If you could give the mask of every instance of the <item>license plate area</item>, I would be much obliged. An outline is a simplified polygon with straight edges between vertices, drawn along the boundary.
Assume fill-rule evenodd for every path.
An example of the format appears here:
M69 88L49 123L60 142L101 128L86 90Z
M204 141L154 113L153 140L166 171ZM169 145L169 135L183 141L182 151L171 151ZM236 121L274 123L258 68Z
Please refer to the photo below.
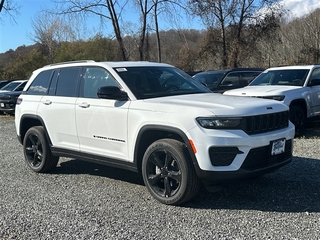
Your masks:
M275 140L271 142L271 154L272 156L280 154L285 152L285 147L286 139L284 138L282 139Z

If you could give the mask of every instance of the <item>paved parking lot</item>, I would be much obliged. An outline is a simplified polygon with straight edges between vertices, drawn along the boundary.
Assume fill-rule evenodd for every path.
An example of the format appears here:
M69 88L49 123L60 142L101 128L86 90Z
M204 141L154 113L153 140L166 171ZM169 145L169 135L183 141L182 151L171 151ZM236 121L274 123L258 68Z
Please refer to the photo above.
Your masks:
M308 129L306 137L294 141L294 159L291 163L275 172L262 177L226 185L222 191L215 193L201 192L194 200L179 207L162 205L154 200L147 191L140 176L135 173L89 163L74 159L61 158L57 169L49 174L37 174L28 169L23 158L22 149L17 140L14 127L14 117L0 116L0 239L147 239L319 239L320 229L320 137L320 128L316 127Z

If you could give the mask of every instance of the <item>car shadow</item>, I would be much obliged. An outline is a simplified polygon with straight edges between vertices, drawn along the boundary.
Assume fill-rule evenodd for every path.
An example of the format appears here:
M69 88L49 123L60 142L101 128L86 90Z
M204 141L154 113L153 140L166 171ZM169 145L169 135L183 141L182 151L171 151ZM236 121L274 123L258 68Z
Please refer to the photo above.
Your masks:
M276 171L257 178L249 179L234 183L226 184L220 192L212 193L201 192L191 201L184 204L184 207L207 209L257 210L262 211L289 212L320 212L320 160L307 158L294 157L291 163Z
M253 210L283 212L320 212L320 160L308 158L294 157L291 163L273 172L260 177L225 184L219 192L210 193L203 189L199 193L195 198L188 202L181 205L180 207L198 209L217 209L240 210ZM144 186L143 180L140 174L125 170L83 161L74 159L61 162L59 165L51 174L88 174L127 182Z
M320 121L312 121L307 123L306 128L303 133L302 136L298 137L298 139L300 138L309 139L316 138L320 138Z
M112 179L124 181L135 184L144 185L144 183L141 174L122 169L107 166L99 164L89 162L76 159L70 159L70 160L59 162L58 166L54 170L49 173L52 174L66 174L70 175L77 174L87 174L91 175L104 177Z

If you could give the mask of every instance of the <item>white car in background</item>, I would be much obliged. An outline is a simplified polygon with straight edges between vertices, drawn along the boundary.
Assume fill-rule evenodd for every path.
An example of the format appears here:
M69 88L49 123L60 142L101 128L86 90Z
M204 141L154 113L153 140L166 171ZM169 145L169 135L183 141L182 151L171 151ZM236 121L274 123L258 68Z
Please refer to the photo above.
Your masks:
M269 68L262 73L247 86L242 88L226 91L223 95L230 95L271 99L277 100L285 104L289 107L291 121L295 126L296 136L303 134L307 120L311 120L320 116L320 65L302 65L300 66L288 66Z

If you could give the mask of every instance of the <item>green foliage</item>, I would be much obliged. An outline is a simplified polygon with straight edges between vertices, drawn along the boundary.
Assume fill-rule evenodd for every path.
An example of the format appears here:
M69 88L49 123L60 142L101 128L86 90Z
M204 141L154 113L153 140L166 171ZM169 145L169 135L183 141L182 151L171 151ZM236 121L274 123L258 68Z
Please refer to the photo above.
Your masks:
M19 51L19 49L17 49L8 64L1 63L3 64L0 65L4 65L3 69L1 71L0 79L16 80L17 79L28 79L31 75L34 70L46 64L45 56L37 49L31 49L31 51Z
M61 43L59 47L56 50L55 55L54 62L61 62L79 60L84 60L88 59L98 61L111 61L116 59L116 53L117 47L116 43L110 40L111 39L104 38L98 35L93 38L86 41L80 41L69 43L71 42L65 42Z

